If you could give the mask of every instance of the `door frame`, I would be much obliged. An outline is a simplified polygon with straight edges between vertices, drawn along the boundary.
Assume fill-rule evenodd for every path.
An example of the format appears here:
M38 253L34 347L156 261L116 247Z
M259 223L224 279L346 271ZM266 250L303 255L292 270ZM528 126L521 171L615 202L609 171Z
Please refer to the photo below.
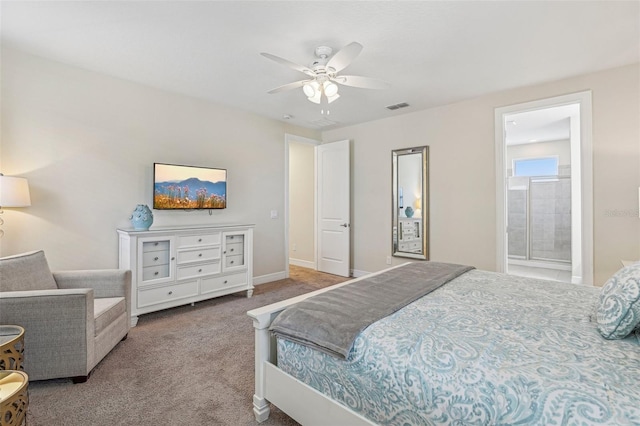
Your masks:
M507 271L506 200L506 154L504 116L512 114L578 103L580 120L579 129L572 122L572 134L579 130L580 136L579 141L576 137L571 137L572 175L573 179L573 164L578 152L580 162L579 175L581 202L580 212L576 212L572 204L572 230L577 226L581 231L581 251L580 259L572 259L572 281L578 283L586 285L593 285L594 275L593 242L593 160L592 137L592 94L590 90L581 92L507 106L495 108L495 142L496 164L496 271L501 272ZM580 268L581 272L580 280L575 274L576 268ZM578 220L574 222L575 213L579 213ZM572 192L577 183L572 182Z
M289 278L290 274L289 261L289 231L290 221L289 214L290 202L289 185L290 181L289 176L290 171L289 162L289 153L291 143L302 143L312 145L315 147L321 144L322 141L295 135L293 134L285 133L285 138L284 149L285 153L284 184L284 210L283 214L284 220L284 245L285 263L284 268L285 274L285 278ZM314 204L313 208L314 218L314 238L313 247L314 253L313 257L315 265L313 269L317 269L317 213L316 208L317 178L315 168L315 152L314 154Z

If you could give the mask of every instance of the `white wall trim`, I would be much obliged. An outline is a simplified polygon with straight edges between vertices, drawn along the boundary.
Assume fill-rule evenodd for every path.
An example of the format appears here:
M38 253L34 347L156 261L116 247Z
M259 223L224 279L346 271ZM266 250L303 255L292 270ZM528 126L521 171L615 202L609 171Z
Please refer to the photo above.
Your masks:
M534 267L548 269L566 271L572 271L570 264L557 263L544 261L530 260L514 259L510 258L512 259L508 259L508 264L514 265Z
M582 284L593 285L594 275L593 242L593 159L592 136L592 95L590 90L566 95L503 107L495 108L495 150L496 172L496 271L505 273L507 258L506 254L507 248L506 234L504 231L506 227L506 198L505 191L506 175L504 115L564 105L579 104L580 108L580 124L581 146L580 153L581 189L582 204L581 208L582 252L580 256L582 260Z
M287 278L285 270L280 272L274 273L257 276L253 277L253 285L258 285L276 281Z
M360 270L352 269L351 272L351 276L355 278L361 277L367 275L371 273L369 272Z
M299 259L293 258L289 258L289 265L293 265L306 268L312 269L316 270L316 263L312 261L310 261Z

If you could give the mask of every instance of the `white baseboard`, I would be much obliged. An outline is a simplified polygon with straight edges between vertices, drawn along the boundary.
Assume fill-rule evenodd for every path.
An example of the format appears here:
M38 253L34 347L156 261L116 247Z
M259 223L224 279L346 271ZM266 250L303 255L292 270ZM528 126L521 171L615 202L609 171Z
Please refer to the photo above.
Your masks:
M560 263L541 261L534 260L514 259L508 259L508 264L520 266L525 266L541 268L567 271L571 271L571 263Z
M280 272L275 273L254 277L253 278L253 286L267 283L279 280L284 279L286 278L286 274L284 270Z
M581 276L572 276L571 281L574 284L583 284L583 281Z
M351 270L351 276L355 278L362 277L362 276L370 274L370 272L360 270L356 270L355 269Z
M289 258L289 264L301 267L312 269L316 270L316 263L312 261L300 260L302 259Z
M253 286L267 283L287 278L285 277L285 271L259 276L253 277ZM350 271L352 277L357 278L366 275L370 274L370 272L359 270L354 269ZM308 267L315 270L315 267L308 266L302 265L295 265L297 266Z

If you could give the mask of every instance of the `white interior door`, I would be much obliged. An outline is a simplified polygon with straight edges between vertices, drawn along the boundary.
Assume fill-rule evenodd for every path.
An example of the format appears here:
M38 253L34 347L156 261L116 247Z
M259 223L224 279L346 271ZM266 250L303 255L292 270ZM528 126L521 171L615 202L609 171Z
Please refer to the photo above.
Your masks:
M350 142L346 140L316 146L317 194L317 231L318 235L317 266L319 271L347 277L350 276Z

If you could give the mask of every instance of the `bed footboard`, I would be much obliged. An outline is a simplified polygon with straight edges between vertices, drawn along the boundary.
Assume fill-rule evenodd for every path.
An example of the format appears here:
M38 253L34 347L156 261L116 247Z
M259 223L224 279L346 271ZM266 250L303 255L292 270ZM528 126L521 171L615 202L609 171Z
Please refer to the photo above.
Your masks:
M258 422L262 422L268 419L270 412L269 402L266 399L266 382L265 363L276 364L276 344L275 339L269 331L269 327L273 319L283 310L281 309L274 312L253 315L256 310L248 312L248 315L253 318L253 322L255 331L255 392L253 398L253 409L255 417Z
M269 327L278 314L289 306L311 297L371 276L382 273L390 269L394 269L403 266L399 265L371 274L318 290L276 303L252 310L247 312L248 317L252 318L255 331L255 392L253 398L253 409L257 422L263 422L268 419L270 411L267 388L267 369L272 367L279 372L277 366L276 340L269 331ZM364 418L344 408L352 422L354 418L360 420ZM277 406L291 415L282 405L282 400ZM336 411L344 411L339 406ZM290 399L295 400L295 395ZM365 424L370 424L366 419ZM358 420L355 424L360 424Z
M266 421L270 414L270 401L295 420L304 425L348 424L352 426L375 426L372 422L289 375L277 367L276 340L269 331L269 326L273 320L286 306L269 311L254 310L247 313L253 318L255 331L255 393L253 397L253 410L256 420L260 423Z
M277 365L276 339L269 331L269 327L278 314L289 306L312 296L324 292L336 286L332 286L256 309L247 312L248 316L253 319L253 323L255 332L255 392L253 398L253 409L257 422L263 422L268 419L270 412L269 402L267 399L267 376L266 369L267 364ZM337 286L346 284L342 283Z

